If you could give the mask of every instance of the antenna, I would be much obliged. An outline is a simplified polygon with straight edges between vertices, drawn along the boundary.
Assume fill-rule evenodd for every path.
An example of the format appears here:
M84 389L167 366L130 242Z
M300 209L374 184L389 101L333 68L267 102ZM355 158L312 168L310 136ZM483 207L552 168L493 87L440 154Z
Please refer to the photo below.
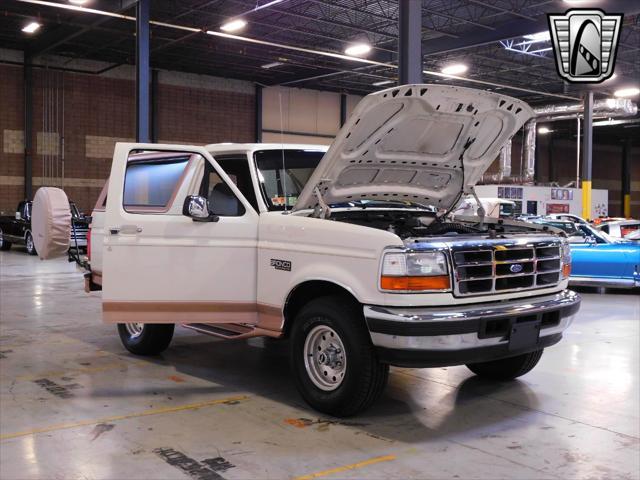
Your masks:
M283 192L284 202L284 212L287 213L288 200L286 188L286 172L285 157L283 135L283 125L282 102L282 93L280 90L279 95L279 103L280 125L280 137L282 160L282 173L281 179Z

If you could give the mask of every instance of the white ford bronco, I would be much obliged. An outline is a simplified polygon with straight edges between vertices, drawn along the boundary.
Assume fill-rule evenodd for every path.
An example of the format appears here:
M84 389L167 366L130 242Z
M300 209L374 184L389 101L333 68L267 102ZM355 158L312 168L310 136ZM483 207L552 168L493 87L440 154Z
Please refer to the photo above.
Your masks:
M386 385L389 366L430 367L466 364L475 374L494 379L511 379L527 373L538 363L544 349L558 342L579 308L580 297L567 289L570 266L569 247L561 232L548 227L483 216L454 217L451 213L465 195L474 195L474 186L505 144L534 113L527 104L501 94L447 86L409 85L378 92L363 98L328 150L320 146L267 144L218 144L205 147L122 143L116 145L110 178L92 215L87 290L102 290L104 321L117 324L124 347L136 354L157 354L168 347L176 324L227 340L261 336L289 339L292 372L301 395L315 409L339 416L353 415L371 405Z

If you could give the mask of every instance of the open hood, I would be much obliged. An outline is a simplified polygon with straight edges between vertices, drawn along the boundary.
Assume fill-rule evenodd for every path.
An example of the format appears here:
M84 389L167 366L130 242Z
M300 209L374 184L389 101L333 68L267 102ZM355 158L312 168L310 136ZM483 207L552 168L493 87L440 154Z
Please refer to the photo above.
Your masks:
M314 208L319 204L316 186L325 204L333 204L365 199L379 200L408 201L448 209L452 208L462 195L469 192L497 156L503 146L533 114L533 110L524 102L501 94L459 87L435 85L405 85L367 95L356 107L316 169L298 198L294 210Z

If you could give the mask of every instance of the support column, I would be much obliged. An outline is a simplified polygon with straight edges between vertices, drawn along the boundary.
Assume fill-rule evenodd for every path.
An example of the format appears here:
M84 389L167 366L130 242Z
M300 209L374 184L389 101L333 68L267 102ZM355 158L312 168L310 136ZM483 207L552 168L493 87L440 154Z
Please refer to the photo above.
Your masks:
M256 84L255 89L255 117L254 121L255 135L255 143L262 143L263 123L263 86Z
M24 68L23 72L24 78L24 90L23 94L24 98L24 199L31 200L33 196L33 99L33 76L32 57L25 52L24 57Z
M591 198L592 182L592 146L593 128L592 124L593 116L593 92L588 92L584 100L583 142L582 183L582 217L590 221L591 213L591 206L592 202Z
M422 40L421 35L422 21L421 2L414 0L399 0L399 40L398 44L399 74L399 85L422 83Z
M136 138L138 142L147 142L151 141L150 132L150 57L149 40L150 0L138 0L136 8Z
M151 133L150 138L152 143L158 143L159 133L159 70L152 70L151 75Z
M626 218L631 218L631 173L632 151L633 144L631 137L627 137L625 140L622 163L622 193L623 215Z
M346 123L347 115L347 95L343 93L340 96L340 127L341 127Z

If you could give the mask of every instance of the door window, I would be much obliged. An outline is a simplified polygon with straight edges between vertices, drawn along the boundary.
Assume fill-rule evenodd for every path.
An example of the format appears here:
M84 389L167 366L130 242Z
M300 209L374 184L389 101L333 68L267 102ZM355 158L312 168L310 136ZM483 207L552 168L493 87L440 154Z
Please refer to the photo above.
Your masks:
M186 167L192 154L181 152L145 153L138 153L132 152L129 157L125 177L123 204L125 211L133 213L160 212L165 212L170 208Z

